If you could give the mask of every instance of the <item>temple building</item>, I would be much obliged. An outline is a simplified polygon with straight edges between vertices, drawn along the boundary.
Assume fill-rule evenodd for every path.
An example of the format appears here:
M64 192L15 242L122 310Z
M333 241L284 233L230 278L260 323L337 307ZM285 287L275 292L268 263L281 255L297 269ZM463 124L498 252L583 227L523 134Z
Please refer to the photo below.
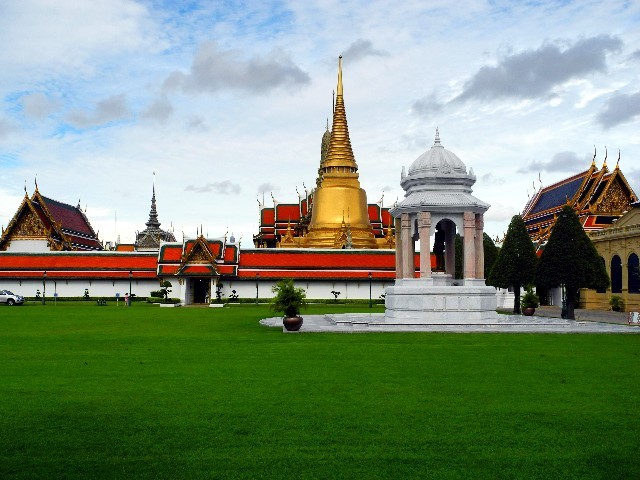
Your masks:
M162 242L176 242L175 235L171 232L160 229L161 224L159 221L156 206L155 185L153 185L153 190L151 202L151 207L148 221L146 223L146 228L141 232L137 232L134 246L136 251L158 251Z
M377 204L367 204L366 192L360 187L358 169L350 141L343 92L342 69L342 57L339 57L337 88L331 129L327 128L322 138L320 162L315 188L310 192L305 189L305 197L299 196L297 204L280 204L274 200L274 208L267 208L260 202L260 224L258 234L254 235L254 245L259 248L291 248L374 249L381 248L392 249L396 246L389 209L383 207L382 200Z
M19 207L0 238L0 251L36 252L57 251L88 251L103 250L102 245L79 204L75 207L40 195L37 184L33 194L30 199L25 189L25 196Z
M627 211L632 203L639 200L619 167L620 155L613 170L608 170L606 153L602 168L596 167L596 155L595 153L589 169L538 190L529 201L523 211L522 216L531 239L535 242L538 249L542 248L550 235L553 226L561 209L566 205L571 205L578 215L586 232L598 231L611 225Z
M591 232L589 235L596 249L604 261L606 268L611 280L610 287L605 291L600 292L586 289L581 290L580 299L580 308L585 308L603 310L610 310L609 301L612 295L618 296L622 299L624 311L640 311L640 270L639 266L640 246L640 201L629 206L629 210L612 225L598 231Z

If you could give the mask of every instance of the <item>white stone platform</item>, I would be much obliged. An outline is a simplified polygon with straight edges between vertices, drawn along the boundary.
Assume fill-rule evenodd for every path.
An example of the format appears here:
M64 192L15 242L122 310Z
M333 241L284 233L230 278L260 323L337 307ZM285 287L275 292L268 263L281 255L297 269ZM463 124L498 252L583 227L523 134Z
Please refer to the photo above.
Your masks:
M496 314L496 319L491 321L469 321L454 323L425 323L417 324L388 322L383 313L369 314L361 313L354 314L303 315L304 321L299 332L286 332L282 324L282 317L272 317L261 320L259 324L270 327L279 328L287 333L331 332L350 333L385 332L432 332L455 333L608 333L619 333L640 334L640 326L586 321L576 321L545 317Z
M486 286L483 279L465 279L463 285L453 285L451 275L435 274L430 278L410 279L396 279L395 285L386 288L385 304L386 308L385 323L414 324L457 324L461 322L490 322L496 320L497 316L496 310L497 304L496 291L494 287Z

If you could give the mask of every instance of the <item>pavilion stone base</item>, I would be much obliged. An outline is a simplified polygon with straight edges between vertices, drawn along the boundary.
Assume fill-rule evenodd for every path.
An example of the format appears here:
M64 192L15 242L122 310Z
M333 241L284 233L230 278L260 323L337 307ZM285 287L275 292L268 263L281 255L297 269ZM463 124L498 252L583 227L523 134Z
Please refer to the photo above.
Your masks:
M450 275L436 274L429 279L396 279L394 286L386 288L385 305L385 323L402 324L447 324L490 323L497 320L496 309L497 305L496 292L495 288L485 285L484 279L465 279L460 286L454 286Z

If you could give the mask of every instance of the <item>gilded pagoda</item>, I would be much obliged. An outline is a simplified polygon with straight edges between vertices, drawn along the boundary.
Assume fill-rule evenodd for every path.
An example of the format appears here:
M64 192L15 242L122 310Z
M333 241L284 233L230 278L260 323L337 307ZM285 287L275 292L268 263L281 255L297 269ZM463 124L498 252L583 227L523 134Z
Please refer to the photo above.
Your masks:
M391 249L396 248L389 208L383 208L382 200L376 204L368 204L365 190L360 187L358 170L350 140L343 94L342 69L342 57L339 57L336 95L334 105L331 131L328 127L322 136L320 162L315 188L310 192L305 189L305 196L299 195L298 204L280 204L274 199L274 208L269 208L259 201L260 209L260 232L253 237L255 247L286 248L371 249L384 248Z

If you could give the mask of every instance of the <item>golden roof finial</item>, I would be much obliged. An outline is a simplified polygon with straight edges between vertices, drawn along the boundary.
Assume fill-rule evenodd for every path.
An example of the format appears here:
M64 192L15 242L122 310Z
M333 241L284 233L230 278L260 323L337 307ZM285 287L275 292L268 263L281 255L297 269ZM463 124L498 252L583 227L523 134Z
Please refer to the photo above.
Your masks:
M619 153L616 164L615 169L619 169L620 155L621 157L620 150L619 148Z
M342 55L339 56L338 74L337 95L342 97L343 93L342 74Z
M339 59L338 77L337 94L331 132L331 137L326 159L326 162L322 166L325 171L334 167L346 167L350 169L352 173L357 172L357 166L351 146L347 122L343 96L342 69L342 55Z
M603 164L603 169L607 167L607 159L608 155L607 148L605 145L605 156Z
M594 154L592 160L592 167L596 167L596 161L595 163L596 153L596 147L594 144Z

